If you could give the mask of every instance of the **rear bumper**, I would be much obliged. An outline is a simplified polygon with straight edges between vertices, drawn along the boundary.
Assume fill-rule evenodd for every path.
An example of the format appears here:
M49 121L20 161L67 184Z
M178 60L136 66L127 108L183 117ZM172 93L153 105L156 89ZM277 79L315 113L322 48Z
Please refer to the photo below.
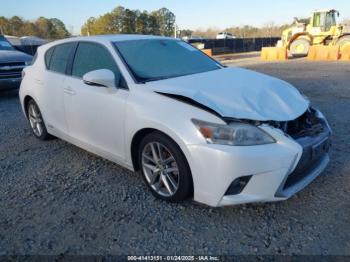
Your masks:
M20 82L21 84L22 78L20 77L18 78L1 78L0 81L0 90L17 89L20 87Z
M293 139L287 136L279 130L266 126L262 128L272 135L278 143L266 145L246 147L238 147L215 145L194 145L188 146L191 157L189 161L191 167L194 184L194 199L199 202L212 206L222 206L258 202L269 202L285 200L300 191L313 181L316 177L320 175L329 162L329 155L331 131L325 119L324 120L325 131L315 137L310 137L299 139ZM250 180L238 194L230 195L228 189L236 179L250 175Z

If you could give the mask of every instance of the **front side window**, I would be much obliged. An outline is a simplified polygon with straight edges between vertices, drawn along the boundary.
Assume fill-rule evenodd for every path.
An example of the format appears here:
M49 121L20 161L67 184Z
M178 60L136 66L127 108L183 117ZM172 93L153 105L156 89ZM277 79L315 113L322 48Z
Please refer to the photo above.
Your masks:
M68 43L66 44L62 44L55 47L52 54L49 65L49 70L60 73L65 74L66 72L67 65L72 49L75 45L72 43Z
M133 40L116 42L114 43L117 49L137 81L140 82L145 82L194 74L216 70L222 68L216 61L208 57L204 53L190 45L180 40L162 39L147 39L145 40Z
M72 75L77 77L82 78L84 74L95 70L104 69L108 69L112 71L116 75L116 79L120 79L120 72L113 58L106 48L98 44L85 42L79 43L79 45L76 52L72 70Z

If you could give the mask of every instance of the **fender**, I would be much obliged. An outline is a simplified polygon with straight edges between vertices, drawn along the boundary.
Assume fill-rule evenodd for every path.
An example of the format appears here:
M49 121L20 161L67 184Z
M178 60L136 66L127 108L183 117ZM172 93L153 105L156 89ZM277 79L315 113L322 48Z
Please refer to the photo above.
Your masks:
M339 36L338 39L338 40L346 36L350 36L350 32L346 33L344 33Z
M307 36L310 40L311 45L313 42L314 37L310 34L307 32L300 32L302 33L298 33L292 36L290 40L288 42L287 47L288 51L290 48L290 44L291 46L292 42L299 38L301 36Z
M340 36L333 39L332 44L333 46L337 45L338 41L339 41L343 38L349 36L350 36L350 32L348 33L344 33L340 35Z

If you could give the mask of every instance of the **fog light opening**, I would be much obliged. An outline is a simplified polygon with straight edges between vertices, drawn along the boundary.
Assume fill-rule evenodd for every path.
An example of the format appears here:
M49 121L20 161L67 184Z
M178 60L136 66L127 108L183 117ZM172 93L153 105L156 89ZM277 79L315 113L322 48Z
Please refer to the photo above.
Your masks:
M230 195L235 195L240 194L249 182L252 176L251 174L250 176L248 176L240 177L234 180L231 184L227 190L225 194L225 196Z

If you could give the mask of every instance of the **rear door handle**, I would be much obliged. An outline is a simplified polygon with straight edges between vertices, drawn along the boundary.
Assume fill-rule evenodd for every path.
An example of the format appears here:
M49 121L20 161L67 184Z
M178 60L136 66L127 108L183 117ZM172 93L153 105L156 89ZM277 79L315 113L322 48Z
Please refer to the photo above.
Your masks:
M77 93L70 87L65 87L64 90L64 92L71 95L75 95Z

